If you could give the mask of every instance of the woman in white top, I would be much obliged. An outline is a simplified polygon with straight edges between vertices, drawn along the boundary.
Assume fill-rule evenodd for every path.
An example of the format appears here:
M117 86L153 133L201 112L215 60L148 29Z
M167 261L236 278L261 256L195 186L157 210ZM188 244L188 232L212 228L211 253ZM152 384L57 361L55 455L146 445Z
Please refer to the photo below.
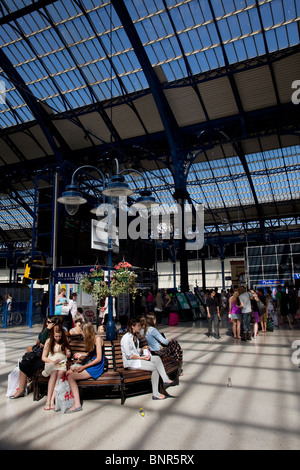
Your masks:
M141 324L139 320L130 318L128 322L127 329L127 333L121 338L121 345L124 369L125 368L146 370L152 372L151 380L152 386L153 400L161 400L168 397L159 392L159 375L163 381L163 385L165 389L169 387L178 384L169 379L167 375L160 357L158 356L151 356L146 347L142 349L139 348L139 341L137 337L141 329Z
M76 292L72 292L71 297L70 295L70 300L68 305L73 319L73 321L77 313L77 294Z

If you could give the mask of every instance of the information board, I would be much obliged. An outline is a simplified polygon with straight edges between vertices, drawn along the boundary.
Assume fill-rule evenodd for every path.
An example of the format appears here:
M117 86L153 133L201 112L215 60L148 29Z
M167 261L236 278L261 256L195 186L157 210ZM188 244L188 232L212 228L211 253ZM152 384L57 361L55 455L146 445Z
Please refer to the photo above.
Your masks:
M198 303L193 293L191 292L186 292L185 294L191 306L191 308L198 308Z
M176 293L176 297L180 305L181 309L186 310L190 310L191 307L190 306L188 302L184 293Z

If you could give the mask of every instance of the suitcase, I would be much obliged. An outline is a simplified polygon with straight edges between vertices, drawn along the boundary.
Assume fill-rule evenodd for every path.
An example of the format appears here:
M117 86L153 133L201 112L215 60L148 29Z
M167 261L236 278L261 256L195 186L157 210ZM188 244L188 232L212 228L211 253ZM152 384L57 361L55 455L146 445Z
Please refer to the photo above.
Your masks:
M169 316L169 326L174 326L178 325L179 320L179 316L178 313L174 312L171 312Z

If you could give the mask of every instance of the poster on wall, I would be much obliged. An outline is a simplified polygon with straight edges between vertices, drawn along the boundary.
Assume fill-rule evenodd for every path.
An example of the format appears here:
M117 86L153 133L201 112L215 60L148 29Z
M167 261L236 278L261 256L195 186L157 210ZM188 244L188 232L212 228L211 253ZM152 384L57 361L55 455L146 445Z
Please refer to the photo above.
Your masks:
M92 295L86 293L82 291L81 295L82 295L81 299L82 305L89 306L95 306L95 303L93 298Z
M82 306L84 318L86 322L96 323L96 317L97 311L96 306Z

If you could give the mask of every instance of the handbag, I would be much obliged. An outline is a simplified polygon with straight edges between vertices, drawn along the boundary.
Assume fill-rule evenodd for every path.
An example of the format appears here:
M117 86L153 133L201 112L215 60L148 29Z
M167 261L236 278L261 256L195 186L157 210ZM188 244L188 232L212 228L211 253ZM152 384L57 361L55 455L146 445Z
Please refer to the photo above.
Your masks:
M83 358L80 362L80 365L86 365L93 361L93 357L95 356L89 354Z
M59 411L60 410L63 414L64 413L70 408L74 405L74 399L66 374L63 378L58 380L55 389L55 411Z
M27 362L29 362L36 358L42 358L43 348L38 345L34 345L32 348L32 351L28 352L26 352L23 356L21 360L22 363Z

